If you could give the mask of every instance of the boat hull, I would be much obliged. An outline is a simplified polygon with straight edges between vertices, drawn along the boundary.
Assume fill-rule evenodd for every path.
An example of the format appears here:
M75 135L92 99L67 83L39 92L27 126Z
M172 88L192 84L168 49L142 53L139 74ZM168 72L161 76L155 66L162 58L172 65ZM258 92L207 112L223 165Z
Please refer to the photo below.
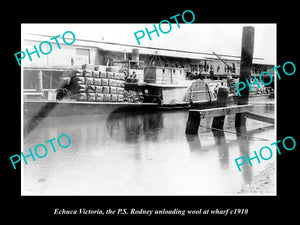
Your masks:
M100 102L102 103L96 102L90 102L68 101L51 101L36 100L32 101L24 101L24 118L37 117L42 117L61 116L76 115L99 114L103 114L110 113L118 111L146 110L153 109L158 107L158 103L120 103L106 102L108 103Z

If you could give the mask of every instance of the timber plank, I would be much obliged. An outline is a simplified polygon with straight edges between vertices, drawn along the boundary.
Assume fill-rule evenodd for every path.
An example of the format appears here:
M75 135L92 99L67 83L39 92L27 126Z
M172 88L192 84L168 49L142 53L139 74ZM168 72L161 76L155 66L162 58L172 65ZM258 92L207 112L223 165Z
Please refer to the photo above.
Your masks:
M189 111L192 111L199 112L201 120L202 119L206 117L212 117L223 116L232 114L248 112L252 111L253 107L253 105L239 105L237 106L221 107L209 109L197 110L193 109Z
M245 116L248 118L261 121L264 122L272 124L275 124L275 119L273 118L268 117L252 113L247 112L246 111Z

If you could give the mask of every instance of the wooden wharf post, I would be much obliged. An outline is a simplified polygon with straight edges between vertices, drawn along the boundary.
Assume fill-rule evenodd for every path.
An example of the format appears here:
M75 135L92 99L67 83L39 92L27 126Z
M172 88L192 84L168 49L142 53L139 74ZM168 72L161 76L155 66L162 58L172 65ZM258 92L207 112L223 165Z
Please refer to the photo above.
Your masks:
M229 92L227 88L220 87L218 90L217 101L216 105L218 106L216 107L226 107L228 102L228 96ZM224 116L214 117L213 119L212 128L223 129L224 122L225 118L225 114Z
M197 134L201 119L200 111L198 110L190 110L188 120L186 125L186 129L185 133L188 134ZM228 89L226 88L220 87L218 90L217 101L216 105L218 106L216 107L223 107L227 106L228 100ZM226 115L222 115L214 117L212 127L215 128L222 129L223 127L225 116ZM203 111L202 109L201 112Z
M253 57L254 45L254 27L249 26L245 26L244 28L243 26L242 43L241 58L240 69L240 73L239 82L244 82L246 85L246 79L251 80L251 70ZM237 105L246 105L248 104L249 94L249 88L247 87L240 91L241 96L237 96ZM241 113L237 113L239 114L236 114L235 122L235 126L238 127L247 125L246 124L246 119L245 114Z
M253 105L235 105L237 106L221 107L217 108L205 109L201 110L193 109L190 110L185 132L187 134L197 134L198 130L201 120L202 119L206 117L220 117L232 114L242 113L246 113L252 111L253 107ZM223 129L223 126L222 128L219 129Z
M227 107L228 95L228 90L225 88L219 88L217 100L217 108L208 109L200 110L190 110L185 132L187 134L197 134L200 123L202 118L209 117L214 117L213 121L212 128L219 129L223 129L225 115L236 114L235 123L235 127L238 129L244 129L246 124L246 118L254 119L260 121L273 124L275 123L275 119L249 112L253 110L253 105L248 105L249 95L249 88L245 88L239 92L242 95L237 97L237 106L231 106ZM254 27L248 26L243 27L242 45L241 58L240 75L239 82L244 82L246 85L246 78L249 82L251 79L251 70L253 57L254 45Z
M201 119L200 118L200 114L199 110L190 110L189 113L188 119L187 121L185 133L188 134L197 134Z

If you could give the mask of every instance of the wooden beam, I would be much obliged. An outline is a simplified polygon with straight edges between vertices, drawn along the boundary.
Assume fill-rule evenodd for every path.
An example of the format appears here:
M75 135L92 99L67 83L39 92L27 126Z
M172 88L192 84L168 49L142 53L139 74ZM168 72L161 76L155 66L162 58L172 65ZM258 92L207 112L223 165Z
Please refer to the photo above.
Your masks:
M268 125L264 127L260 127L249 131L247 131L247 135L252 135L259 134L259 133L267 131L271 129L274 129L274 125Z
M216 103L217 107L226 107L228 103L228 96L229 92L227 88L223 88L221 86L218 90L217 101ZM225 116L218 116L213 118L212 128L223 129L224 122L225 118Z
M192 109L194 110L190 110L190 112L199 112L200 116L201 120L202 119L206 117L211 117L222 116L239 113L248 112L252 111L253 107L253 105L240 105L236 106L223 107L208 109L198 110Z
M196 134L198 133L198 129L200 124L200 120L201 122L199 111L194 111L190 110L189 113L188 120L187 120L185 133L188 134Z
M275 124L275 119L273 118L268 117L252 113L246 112L244 115L248 118L261 121L264 122L272 124Z

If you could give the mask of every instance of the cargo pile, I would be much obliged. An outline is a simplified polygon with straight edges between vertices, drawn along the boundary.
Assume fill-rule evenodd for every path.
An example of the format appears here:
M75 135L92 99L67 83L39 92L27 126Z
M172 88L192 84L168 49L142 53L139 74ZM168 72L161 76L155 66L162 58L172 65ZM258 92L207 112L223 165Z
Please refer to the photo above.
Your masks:
M229 93L237 94L237 91L235 85L238 81L237 81L238 79L229 78L228 80L227 78L227 86L229 90Z
M100 102L122 102L124 99L124 83L125 77L124 73L119 73L118 68L114 67L83 65L82 69L78 69L74 70L69 74L70 78L70 83L69 88L72 94L72 99L76 99L77 101Z
M210 99L209 94L207 87L207 85L204 81L200 80L194 80L191 87L191 100L193 101L197 101L208 100Z
M142 103L144 98L142 92L140 92L133 90L125 90L124 95L124 101L134 103Z
M186 93L184 97L184 102L194 102L206 100L210 100L210 95L206 82L205 82L202 80L191 80L193 81L189 81L190 85L188 88Z

